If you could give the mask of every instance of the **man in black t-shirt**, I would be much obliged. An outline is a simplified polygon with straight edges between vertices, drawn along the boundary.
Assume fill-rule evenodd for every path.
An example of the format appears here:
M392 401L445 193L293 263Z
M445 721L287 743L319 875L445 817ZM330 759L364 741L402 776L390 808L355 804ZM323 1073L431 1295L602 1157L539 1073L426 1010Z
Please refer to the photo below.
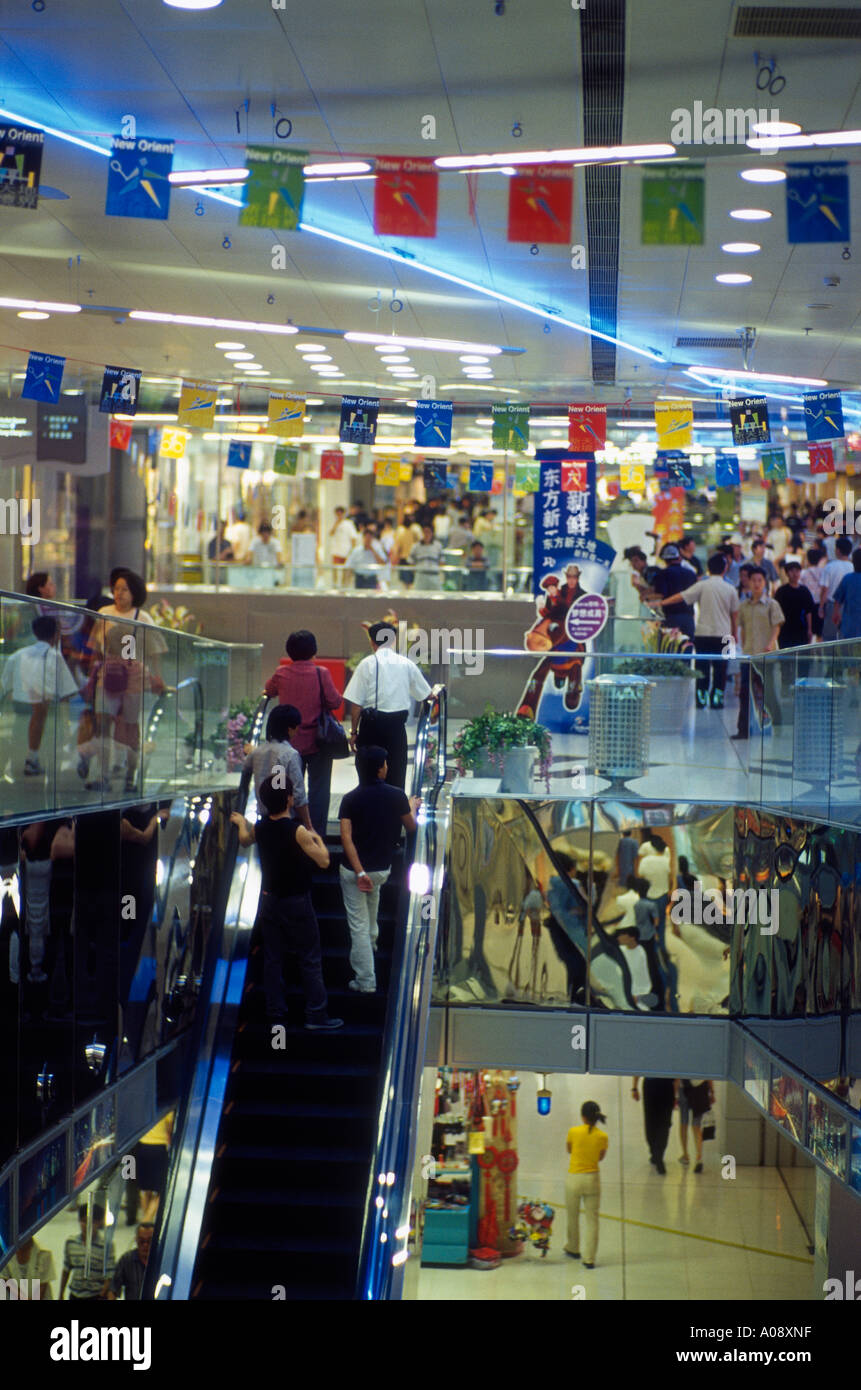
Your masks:
M779 649L808 645L812 644L812 617L816 606L808 588L800 583L801 565L796 561L788 560L784 566L788 582L778 588L774 596L785 616L778 638Z
M261 929L264 949L264 982L267 1016L271 1021L286 1022L287 1009L283 978L283 960L286 952L298 956L306 1004L306 1030L335 1030L343 1025L343 1020L328 1018L328 996L323 980L319 929L310 894L312 864L328 868L329 852L321 837L291 817L294 787L281 766L261 783L257 796L269 815L252 826L240 813L232 813L231 820L238 827L240 844L246 846L256 841L260 859L262 880L257 926Z
M666 563L666 568L658 571L653 580L653 589L663 598L671 598L696 583L696 576L693 570L682 565L678 549L674 543L663 546L662 557ZM663 626L677 628L692 640L694 636L695 622L693 608L686 608L680 613L675 605L671 614L664 613Z
M377 990L373 952L379 932L377 917L381 887L389 877L402 826L410 833L416 829L415 815L421 798L407 798L403 790L386 782L388 768L386 750L376 745L361 748L357 761L360 785L343 798L339 811L341 840L347 864L340 867L339 876L351 938L350 964L356 974L349 986L353 991L370 994Z

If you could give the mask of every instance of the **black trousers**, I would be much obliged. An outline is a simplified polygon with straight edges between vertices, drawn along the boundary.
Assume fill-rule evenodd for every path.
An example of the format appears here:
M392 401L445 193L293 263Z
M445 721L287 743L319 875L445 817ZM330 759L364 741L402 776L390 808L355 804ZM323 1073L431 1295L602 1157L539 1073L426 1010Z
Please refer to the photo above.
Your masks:
M408 753L406 726L408 711L386 713L372 710L370 719L365 713L360 721L357 739L357 748L376 745L386 748L388 767L386 783L405 789Z
M642 1095L644 1111L645 1134L651 1157L656 1162L662 1160L670 1134L674 1104L674 1088L672 1079L644 1077L643 1082Z
M714 661L700 658L723 653L723 638L719 637L695 636L694 643L698 658L695 663L697 686L698 690L707 694L711 683L712 690L724 692L725 687L727 662L723 659Z
M306 1004L306 1021L312 1023L326 1022L327 1016L327 995L322 974L322 956L319 929L309 893L279 898L264 891L261 895L257 919L262 933L264 952L264 986L267 1016L286 1015L287 1008L283 976L284 955L291 954L298 958Z

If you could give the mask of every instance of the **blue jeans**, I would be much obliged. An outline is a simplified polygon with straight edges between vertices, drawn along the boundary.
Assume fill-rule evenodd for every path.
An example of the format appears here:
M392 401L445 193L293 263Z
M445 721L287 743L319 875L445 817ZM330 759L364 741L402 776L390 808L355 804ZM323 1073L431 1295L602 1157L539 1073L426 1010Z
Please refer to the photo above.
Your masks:
M323 839L327 833L329 810L332 767L332 757L321 748L315 753L302 756L303 773L307 768L308 782L308 809L313 828Z

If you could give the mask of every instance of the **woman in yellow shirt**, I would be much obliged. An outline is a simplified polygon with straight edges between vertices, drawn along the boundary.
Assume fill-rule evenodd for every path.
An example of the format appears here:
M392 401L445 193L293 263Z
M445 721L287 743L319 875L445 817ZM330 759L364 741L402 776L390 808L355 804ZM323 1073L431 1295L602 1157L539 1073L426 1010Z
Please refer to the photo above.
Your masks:
M568 1229L565 1253L574 1258L580 1258L579 1224L580 1206L582 1200L584 1213L585 1237L583 1260L584 1268L590 1269L594 1267L598 1241L600 1186L599 1164L605 1156L608 1146L608 1134L598 1127L598 1122L607 1123L596 1102L588 1101L581 1106L582 1125L569 1128L566 1145L570 1158L566 1187Z

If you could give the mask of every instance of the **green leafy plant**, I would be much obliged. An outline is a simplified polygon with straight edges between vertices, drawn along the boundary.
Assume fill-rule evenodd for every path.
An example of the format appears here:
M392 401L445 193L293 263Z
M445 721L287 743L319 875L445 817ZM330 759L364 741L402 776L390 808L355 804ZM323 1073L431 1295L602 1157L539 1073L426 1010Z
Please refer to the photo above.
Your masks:
M691 662L667 657L646 656L627 659L614 667L613 674L636 675L652 678L673 676L678 677L695 678L696 672Z
M174 607L170 605L164 600L159 600L148 609L154 624L169 630L191 633L197 635L202 634L202 625L193 613L182 605Z
M489 702L483 714L467 722L454 740L453 751L461 776L466 770L475 770L485 759L502 772L506 749L535 746L539 755L539 771L549 790L549 777L551 765L551 737L547 729L528 717L497 711Z

